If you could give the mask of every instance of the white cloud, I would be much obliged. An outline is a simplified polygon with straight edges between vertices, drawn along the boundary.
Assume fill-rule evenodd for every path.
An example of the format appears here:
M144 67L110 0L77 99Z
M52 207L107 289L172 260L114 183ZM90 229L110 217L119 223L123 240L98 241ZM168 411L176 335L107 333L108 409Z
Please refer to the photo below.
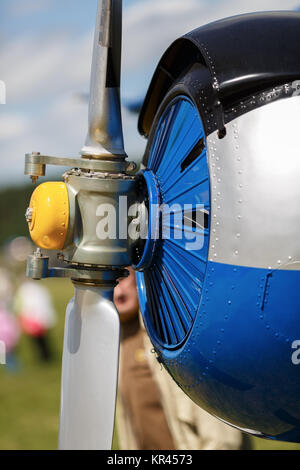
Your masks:
M46 9L50 8L53 3L52 0L18 0L20 1L11 2L10 5L10 12L15 16L19 16L30 15L37 12L40 12Z
M75 38L69 35L55 34L37 40L36 36L20 36L0 50L0 61L2 65L2 77L7 87L7 104L14 104L27 102L32 100L36 101L40 97L58 93L63 90L73 89L80 92L82 88L87 87L90 70L92 42L92 34Z
M14 139L19 136L24 135L28 127L28 122L25 116L18 114L7 114L3 113L5 114L0 115L0 140Z
M7 169L14 165L14 177L17 182L23 180L24 154L33 151L40 151L46 154L59 155L70 155L77 156L84 142L87 122L87 104L80 102L74 98L74 94L88 91L92 51L93 35L92 30L89 34L74 36L70 34L55 34L44 37L38 37L33 34L29 36L20 33L13 40L0 50L1 78L5 81L7 90L7 104L0 107L0 155L2 169ZM3 172L0 173L0 184L8 183Z

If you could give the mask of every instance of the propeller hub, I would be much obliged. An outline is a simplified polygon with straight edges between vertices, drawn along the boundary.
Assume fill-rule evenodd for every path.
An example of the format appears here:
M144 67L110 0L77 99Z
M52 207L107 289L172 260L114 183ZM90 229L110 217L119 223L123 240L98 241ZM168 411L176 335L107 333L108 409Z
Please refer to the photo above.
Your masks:
M159 238L160 230L160 191L157 179L151 170L145 170L140 173L140 191L139 198L143 200L140 206L145 211L144 218L144 223L147 231L145 238L141 237L134 254L133 265L134 269L139 271L151 266L152 261L155 250L156 242Z

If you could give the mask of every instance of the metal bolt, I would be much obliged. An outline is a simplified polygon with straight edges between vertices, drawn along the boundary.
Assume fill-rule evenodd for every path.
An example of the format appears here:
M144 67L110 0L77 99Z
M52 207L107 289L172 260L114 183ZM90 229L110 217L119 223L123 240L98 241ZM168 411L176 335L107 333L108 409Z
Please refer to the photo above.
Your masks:
M40 258L43 256L40 248L37 248L35 252L34 251L34 256Z
M25 216L27 223L31 223L32 222L33 210L32 208L27 208L25 215Z
M137 166L134 162L129 162L129 164L127 166L126 170L129 172L135 171L135 170Z

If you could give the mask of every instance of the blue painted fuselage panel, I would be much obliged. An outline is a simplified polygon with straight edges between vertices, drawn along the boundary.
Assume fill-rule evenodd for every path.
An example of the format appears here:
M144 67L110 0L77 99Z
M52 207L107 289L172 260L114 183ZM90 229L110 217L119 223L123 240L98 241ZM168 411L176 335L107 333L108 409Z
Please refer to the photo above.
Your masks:
M209 262L203 287L202 298L193 326L185 343L176 350L163 349L158 352L165 366L182 389L197 403L211 413L226 421L259 435L261 433L267 437L298 442L300 438L300 366L292 363L293 350L292 345L295 340L300 340L300 271L282 270L271 271L263 269L240 267Z

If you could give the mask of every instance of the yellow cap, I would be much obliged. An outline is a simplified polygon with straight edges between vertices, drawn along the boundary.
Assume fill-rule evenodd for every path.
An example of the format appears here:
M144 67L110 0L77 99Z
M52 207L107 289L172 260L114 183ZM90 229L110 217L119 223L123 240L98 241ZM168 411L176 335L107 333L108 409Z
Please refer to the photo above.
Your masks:
M69 202L66 184L62 182L48 182L38 186L33 193L31 199L29 208L27 214L27 219L31 238L38 247L49 250L59 250L63 249L66 239L69 222Z

